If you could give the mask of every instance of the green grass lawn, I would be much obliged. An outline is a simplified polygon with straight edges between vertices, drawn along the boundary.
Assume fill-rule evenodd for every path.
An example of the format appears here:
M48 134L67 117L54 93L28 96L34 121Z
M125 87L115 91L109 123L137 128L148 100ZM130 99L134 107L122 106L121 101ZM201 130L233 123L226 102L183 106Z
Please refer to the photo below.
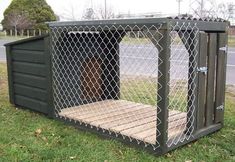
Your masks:
M8 99L6 65L2 63L0 66L0 161L40 161L44 160L51 161L94 161L141 161L191 161L214 161L235 161L235 95L232 91L226 94L225 127L220 131L209 136L204 137L199 140L169 153L163 156L157 157L140 149L129 147L115 140L108 140L100 137L100 136L87 132L78 130L71 126L66 125L62 122L57 121L50 119L43 115L26 110L19 109L9 104Z

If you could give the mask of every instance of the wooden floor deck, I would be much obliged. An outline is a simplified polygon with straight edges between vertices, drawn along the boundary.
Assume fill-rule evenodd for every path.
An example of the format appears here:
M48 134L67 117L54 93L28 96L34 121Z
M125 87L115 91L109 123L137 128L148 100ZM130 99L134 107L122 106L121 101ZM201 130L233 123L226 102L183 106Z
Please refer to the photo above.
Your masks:
M155 145L156 139L156 107L150 105L146 105L122 100L104 100L106 101L101 101L75 107L63 109L59 114L61 116L79 121L109 130L144 141ZM186 114L178 111L169 111L168 137L172 137L177 134L182 132L184 130L186 121Z

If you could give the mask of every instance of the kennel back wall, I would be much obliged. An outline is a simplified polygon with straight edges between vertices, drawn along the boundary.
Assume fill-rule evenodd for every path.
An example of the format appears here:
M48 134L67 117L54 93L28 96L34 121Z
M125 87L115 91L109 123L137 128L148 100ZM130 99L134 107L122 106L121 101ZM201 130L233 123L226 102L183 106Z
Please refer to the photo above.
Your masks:
M66 22L53 22L49 24L51 30L49 47L51 71L49 90L51 99L48 103L53 109L55 118L71 123L82 128L92 130L108 136L115 137L129 143L144 147L159 154L175 148L221 128L223 122L224 94L227 39L226 28L228 23L217 20L185 20L166 18L155 18L151 19L112 20L92 21Z

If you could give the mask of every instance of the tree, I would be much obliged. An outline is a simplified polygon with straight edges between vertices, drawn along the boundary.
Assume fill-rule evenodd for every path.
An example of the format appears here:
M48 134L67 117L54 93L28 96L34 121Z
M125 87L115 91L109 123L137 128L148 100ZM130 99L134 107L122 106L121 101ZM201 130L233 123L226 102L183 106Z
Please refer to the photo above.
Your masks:
M225 20L229 20L233 18L234 16L234 9L235 5L232 2L228 3L224 3L224 2L217 5L216 4L214 0L193 0L192 5L191 3L191 8L193 12L192 14L201 18L213 17L215 18L219 17L225 19Z
M226 20L230 20L230 19L234 18L234 12L235 8L234 7L235 5L231 2L229 3L220 3L218 6L218 11L219 17L220 17Z
M22 12L24 16L22 16L26 18L31 22L35 22L32 24L26 27L28 28L33 27L31 28L36 29L47 30L47 24L46 26L45 22L50 21L55 21L56 19L56 17L53 11L49 5L47 4L45 0L12 0L11 4L9 6L4 12L4 18L2 22L4 29L9 29L9 24L10 19L9 18L12 13L17 13L15 14L21 15Z
M112 8L111 7L107 8L104 9L101 5L100 8L99 6L96 12L95 12L97 16L97 19L111 19L115 17L115 15Z
M214 0L193 0L191 4L190 3L190 7L192 10L192 15L202 18L211 17L215 17L216 13L216 5Z
M85 11L84 16L83 14L83 19L87 20L91 20L95 19L94 14L95 14L93 8L87 8Z
M101 4L95 7L95 10L93 7L92 0L90 5L88 2L88 6L90 7L86 8L86 9L82 17L82 18L87 20L100 19L110 19L115 18L115 17L112 6L107 6L106 0L104 0L105 4L103 5L101 5Z
M34 24L33 21L30 20L24 12L15 11L13 12L8 14L5 19L6 23L5 21L5 27L9 29L14 29L15 36L16 34L17 36L17 31L20 30L25 29L30 27Z

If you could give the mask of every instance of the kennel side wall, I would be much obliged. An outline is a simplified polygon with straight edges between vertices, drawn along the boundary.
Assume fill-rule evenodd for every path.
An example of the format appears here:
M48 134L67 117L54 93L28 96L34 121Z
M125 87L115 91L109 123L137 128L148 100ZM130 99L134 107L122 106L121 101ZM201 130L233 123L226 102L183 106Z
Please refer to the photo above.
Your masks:
M50 61L49 42L49 35L43 35L45 36L33 37L5 44L6 48L8 77L9 95L10 103L18 106L49 115L51 118L53 115L52 94L51 81Z

